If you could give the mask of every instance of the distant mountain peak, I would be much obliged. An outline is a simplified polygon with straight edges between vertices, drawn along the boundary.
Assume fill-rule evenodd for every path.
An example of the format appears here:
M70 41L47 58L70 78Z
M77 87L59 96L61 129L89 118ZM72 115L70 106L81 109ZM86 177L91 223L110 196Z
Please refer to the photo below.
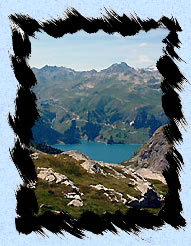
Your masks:
M127 64L128 63L122 62L120 63L115 63L110 66L107 68L100 71L101 72L109 73L112 72L125 72L130 69L134 69Z
M40 68L38 68L42 71L53 71L59 68L56 66L44 65L46 66L44 66Z
M126 67L131 67L125 62L121 62L120 66L121 65L122 65Z
M97 73L97 70L93 69L89 71Z
M56 68L58 66L45 65L40 69L47 69L52 68Z
M73 69L61 66L46 65L41 68L38 69L44 72L49 72L60 71L71 72L75 72L75 70L73 70Z
M99 71L102 73L120 73L132 71L137 71L141 70L151 72L156 71L158 70L156 66L154 65L152 65L146 68L138 68L136 69L130 66L125 62L120 62L122 63L114 63L108 67ZM38 68L34 67L31 69L38 69L45 72L47 71L48 72L56 71L60 70L68 72L87 72L91 74L99 73L98 72L98 71L94 69L82 71L76 71L75 69L69 68L63 66L47 65L42 66L44 67Z

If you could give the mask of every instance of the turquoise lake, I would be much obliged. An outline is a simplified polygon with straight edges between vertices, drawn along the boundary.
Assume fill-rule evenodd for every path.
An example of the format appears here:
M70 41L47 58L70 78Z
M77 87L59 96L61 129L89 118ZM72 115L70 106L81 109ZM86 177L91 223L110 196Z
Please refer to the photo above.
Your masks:
M81 140L81 144L64 145L60 144L50 145L53 147L62 150L62 151L77 150L83 153L88 156L93 160L102 161L112 163L117 163L122 161L127 160L133 156L134 151L138 149L141 145L139 144L112 144L112 145L99 142L92 142L84 140Z

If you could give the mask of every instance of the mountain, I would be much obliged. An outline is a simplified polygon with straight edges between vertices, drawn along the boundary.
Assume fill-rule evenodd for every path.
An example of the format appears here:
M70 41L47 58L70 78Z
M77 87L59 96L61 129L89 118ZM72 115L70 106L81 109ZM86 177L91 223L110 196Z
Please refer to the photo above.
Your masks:
M158 127L159 127L169 122L163 111L161 104L161 94L160 85L162 78L155 66L143 69L135 69L131 67L124 62L118 64L113 64L109 67L100 71L93 70L87 71L76 71L70 68L53 66L45 66L41 69L33 68L33 71L37 79L37 84L33 89L37 97L37 104L41 119L41 128L45 129L43 137L39 137L38 131L39 123L37 122L33 129L34 141L43 144L51 144L59 142L66 143L79 143L80 139L84 139L94 141L101 141L107 143L145 143ZM47 128L51 129L51 134L55 133L55 137L51 137Z
M76 122L74 121L71 122L71 124L70 128L65 131L63 135L59 132L53 129L45 122L41 121L37 121L32 130L33 132L33 140L30 142L38 144L52 145L56 143L58 143L63 144L61 143L67 144L80 143L80 138L79 131L76 127Z
M152 173L158 174L162 175L162 171L166 168L168 168L168 163L165 157L165 156L172 146L169 144L164 134L164 130L165 126L162 126L155 131L153 135L148 141L147 143L142 146L138 149L136 151L133 157L129 160L125 161L121 163L120 164L133 169L137 171L139 173L143 175L145 172L145 175L149 175Z
M29 148L28 147L30 154L32 154L36 152L42 153L53 154L59 154L63 152L63 151L56 149L48 145L34 143L30 143Z
M134 70L134 68L132 68L125 63L126 62L121 62L121 64L116 64L118 63L113 64L109 67L105 69L101 70L101 73L109 74L110 73L117 73L130 72Z

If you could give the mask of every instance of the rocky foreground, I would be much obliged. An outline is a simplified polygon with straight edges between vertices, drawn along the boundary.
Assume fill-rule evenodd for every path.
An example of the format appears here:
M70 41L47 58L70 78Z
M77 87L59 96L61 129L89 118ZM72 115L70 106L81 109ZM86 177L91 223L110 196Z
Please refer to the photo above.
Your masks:
M56 154L49 154L41 152L36 152L31 155L35 165L39 181L35 190L37 199L40 206L40 213L47 209L51 210L57 213L61 211L67 212L75 217L79 217L84 211L90 210L98 214L102 214L106 211L113 213L118 210L125 213L129 207L137 207L141 209L149 209L154 213L158 213L163 204L168 188L165 180L161 173L168 165L165 156L170 147L163 133L163 127L159 127L147 143L137 150L135 154L130 160L115 164L107 163L100 161L91 160L89 157L78 151L69 151Z
M59 154L53 155L42 153L37 153L31 154L35 164L39 180L36 189L36 195L42 212L45 209L49 209L55 212L64 211L76 216L80 216L81 213L86 210L90 210L96 213L100 214L106 211L110 212L114 212L117 210L125 211L128 207L151 208L157 211L162 206L164 197L167 191L167 186L163 180L161 175L157 174L157 176L146 178L138 172L130 168L120 164L111 164L100 161L94 161L78 151L70 151Z

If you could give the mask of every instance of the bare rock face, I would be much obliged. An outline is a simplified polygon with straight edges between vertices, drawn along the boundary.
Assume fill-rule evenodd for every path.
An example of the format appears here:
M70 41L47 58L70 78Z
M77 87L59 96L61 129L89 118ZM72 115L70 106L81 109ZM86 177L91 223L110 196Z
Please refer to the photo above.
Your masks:
M131 167L136 170L141 169L139 168L144 168L151 171L155 173L162 174L162 171L169 165L165 157L165 156L169 150L170 150L171 146L168 142L163 132L163 130L165 126L161 126L163 127L158 128L153 135L145 145L143 145L131 159L120 164L125 165Z

